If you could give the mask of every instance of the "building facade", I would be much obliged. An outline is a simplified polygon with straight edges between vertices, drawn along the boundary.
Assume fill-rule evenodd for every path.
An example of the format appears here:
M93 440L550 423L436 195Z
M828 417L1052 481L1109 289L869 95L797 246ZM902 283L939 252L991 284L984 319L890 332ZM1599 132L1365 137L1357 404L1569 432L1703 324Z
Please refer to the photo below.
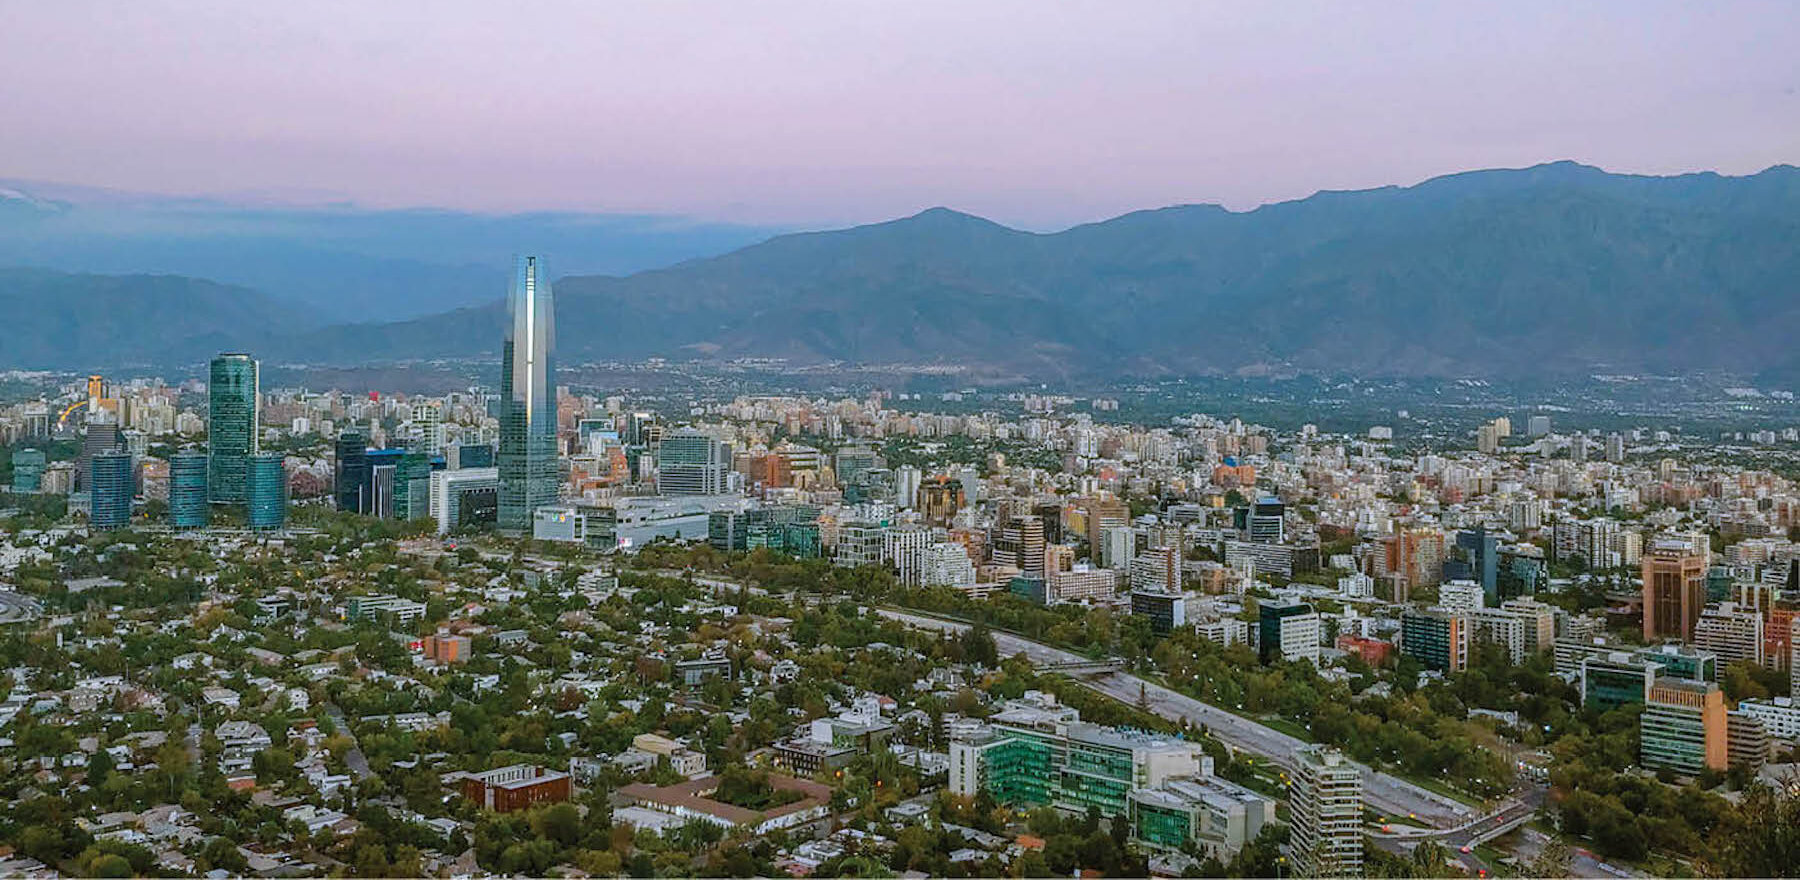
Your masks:
M554 300L546 269L538 256L524 256L516 259L509 299L510 318L503 343L500 409L499 485L497 523L501 532L515 536L531 532L533 511L558 499L557 410L554 361Z
M210 362L208 393L209 500L214 503L242 503L247 499L250 458L259 451L260 381L259 363L245 353L223 353Z

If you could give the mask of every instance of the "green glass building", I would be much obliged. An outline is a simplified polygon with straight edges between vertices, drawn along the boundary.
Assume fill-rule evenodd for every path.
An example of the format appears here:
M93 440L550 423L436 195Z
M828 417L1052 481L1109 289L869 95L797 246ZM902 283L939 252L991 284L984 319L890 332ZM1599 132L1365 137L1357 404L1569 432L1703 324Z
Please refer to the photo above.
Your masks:
M428 516L431 469L430 457L424 451L410 451L401 455L395 469L394 484L393 517L404 520Z
M42 449L24 448L14 452L12 458L13 471L11 489L14 493L38 493L41 489L42 476L48 465L47 455Z
M205 528L209 523L210 512L208 500L208 456L205 452L191 449L177 452L170 460L169 495L169 513L171 525L177 529Z
M224 353L211 360L208 391L209 401L208 440L209 467L208 471L209 499L215 503L243 503L248 497L248 475L250 458L259 451L259 363L245 353Z
M287 486L283 455L279 453L259 453L250 457L248 464L247 508L249 527L254 530L278 530L285 527L287 510Z

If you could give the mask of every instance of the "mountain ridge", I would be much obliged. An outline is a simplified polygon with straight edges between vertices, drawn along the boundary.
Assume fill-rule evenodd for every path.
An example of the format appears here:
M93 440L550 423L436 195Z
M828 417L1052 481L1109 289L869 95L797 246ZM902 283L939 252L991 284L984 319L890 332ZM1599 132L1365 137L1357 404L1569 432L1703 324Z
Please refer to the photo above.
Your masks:
M946 207L857 227L780 235L732 251L626 275L570 275L556 282L561 362L651 357L783 357L806 363L954 363L1044 378L1218 374L1273 369L1376 375L1480 376L1698 370L1800 374L1787 341L1800 332L1800 169L1784 164L1736 178L1706 171L1674 176L1621 175L1568 161L1524 168L1463 172L1404 186L1330 192L1236 212L1206 204L1147 209L1050 233L1019 230ZM271 340L270 356L299 361L497 356L504 309L499 290L489 302L402 322L337 325Z

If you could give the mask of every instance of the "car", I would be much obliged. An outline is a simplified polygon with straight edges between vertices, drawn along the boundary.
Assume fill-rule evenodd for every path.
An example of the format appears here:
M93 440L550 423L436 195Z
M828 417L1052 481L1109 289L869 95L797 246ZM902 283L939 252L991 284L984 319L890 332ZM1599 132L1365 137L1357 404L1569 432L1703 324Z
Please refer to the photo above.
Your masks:
M1469 845L1464 845L1459 848L1460 852L1464 854L1468 854L1472 852L1472 847Z

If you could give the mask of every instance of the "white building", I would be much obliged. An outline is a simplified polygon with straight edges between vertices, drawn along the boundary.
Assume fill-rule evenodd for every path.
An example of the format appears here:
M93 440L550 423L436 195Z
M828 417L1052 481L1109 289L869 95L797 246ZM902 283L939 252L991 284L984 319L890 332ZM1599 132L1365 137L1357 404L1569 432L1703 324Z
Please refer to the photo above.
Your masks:
M1294 770L1290 788L1290 809L1291 835L1288 847L1288 857L1295 877L1361 877L1363 854L1362 780L1360 768L1336 749L1313 745L1300 749L1294 756Z
M1466 580L1453 580L1439 586L1439 605L1448 611L1456 613L1472 613L1484 607L1485 601L1485 594L1480 584Z

